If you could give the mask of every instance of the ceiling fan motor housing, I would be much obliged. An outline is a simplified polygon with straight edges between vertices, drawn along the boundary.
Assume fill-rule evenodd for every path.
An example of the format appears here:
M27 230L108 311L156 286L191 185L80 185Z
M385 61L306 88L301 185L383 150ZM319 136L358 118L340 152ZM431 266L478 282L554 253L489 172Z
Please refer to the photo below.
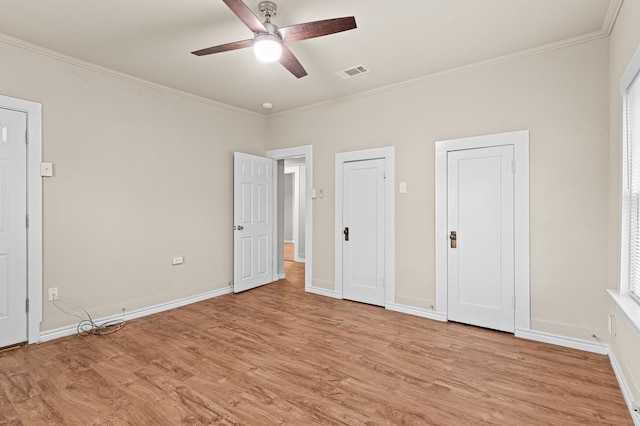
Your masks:
M259 3L258 8L260 15L264 18L267 23L270 23L270 19L276 16L277 12L277 6L274 2L270 1L263 1Z
M275 25L269 22L265 22L264 25L268 32L268 34L278 36L276 37L280 38L280 36L277 32L278 27Z

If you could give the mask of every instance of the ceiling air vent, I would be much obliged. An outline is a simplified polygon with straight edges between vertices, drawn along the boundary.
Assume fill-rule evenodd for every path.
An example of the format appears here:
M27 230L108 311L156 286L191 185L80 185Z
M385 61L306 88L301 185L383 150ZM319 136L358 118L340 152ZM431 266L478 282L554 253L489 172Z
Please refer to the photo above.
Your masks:
M343 79L347 79L360 75L365 74L370 72L370 70L366 68L362 65L356 65L358 66L351 67L347 69L336 72L336 74L342 78Z

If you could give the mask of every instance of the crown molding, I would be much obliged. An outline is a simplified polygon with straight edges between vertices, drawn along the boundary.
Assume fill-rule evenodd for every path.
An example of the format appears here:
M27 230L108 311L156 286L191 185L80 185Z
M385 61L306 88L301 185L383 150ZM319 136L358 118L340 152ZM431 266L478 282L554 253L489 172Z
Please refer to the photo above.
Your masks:
M624 0L610 0L609 6L601 31L608 36L610 35L614 27L621 8Z
M609 35L606 31L601 29L601 30L556 42L517 52L462 66L430 74L424 76L358 93L283 111L268 115L269 118L310 110L372 96L386 92L398 90L444 78L504 63L561 49L607 37ZM622 0L612 0L612 3L622 2Z
M283 111L266 115L270 117L282 116L291 113L301 112L371 96L412 86L472 71L506 62L512 61L588 42L601 38L608 37L612 32L624 0L610 0L608 9L601 30L529 49L450 69L409 80L354 94Z
M166 86L108 68L104 67L69 56L56 51L52 50L0 33L0 42L9 45L40 55L84 69L153 89L186 99L216 107L234 112L263 118L267 115L233 106L217 101Z

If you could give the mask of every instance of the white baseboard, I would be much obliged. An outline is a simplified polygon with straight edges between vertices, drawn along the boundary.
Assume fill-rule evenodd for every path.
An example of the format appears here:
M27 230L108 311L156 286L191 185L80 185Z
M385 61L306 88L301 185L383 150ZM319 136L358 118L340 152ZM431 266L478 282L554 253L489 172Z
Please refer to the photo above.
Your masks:
M585 351L595 353L606 355L609 353L609 345L576 338L569 337L552 334L539 331L525 330L521 330L515 329L515 336L517 337L532 340Z
M413 315L442 322L446 322L447 318L446 314L441 313L430 310L398 304L386 303L385 308L392 311Z
M333 290L329 290L316 287L305 287L305 291L311 293L319 295L333 298L338 299L342 299L342 294L337 292Z
M234 292L232 287L227 287L193 296L189 296L184 298L148 307L125 312L124 317L126 321L154 314L216 297ZM77 325L71 325L46 331L40 333L40 343L75 334L77 331ZM118 314L112 316L93 320L97 323L103 323L109 321L122 319L124 315Z
M281 279L285 279L286 278L286 274L283 272L274 275L273 281L277 281Z
M634 411L634 402L632 394L625 379L621 369L613 351L609 351L609 357L612 368L617 379L625 401L631 414L631 416L635 426L640 426L640 413Z

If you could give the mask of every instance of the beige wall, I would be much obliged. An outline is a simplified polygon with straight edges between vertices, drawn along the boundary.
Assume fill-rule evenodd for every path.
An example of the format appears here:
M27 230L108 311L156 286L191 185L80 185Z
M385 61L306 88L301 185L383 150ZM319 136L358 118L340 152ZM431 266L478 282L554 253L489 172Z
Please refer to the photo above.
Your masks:
M44 179L44 288L59 287L59 295L82 305L96 317L118 314L123 306L131 310L226 287L232 279L232 151L264 154L266 121L262 117L192 100L0 43L0 94L42 103L43 107L43 159L54 163L55 177ZM76 323L76 318L63 314L44 301L42 331ZM185 256L185 264L171 267L172 256Z
M44 159L55 163L55 177L44 180L44 288L59 286L60 296L78 302L98 317L119 313L122 307L131 310L225 287L232 278L232 151L261 154L270 149L312 144L314 151L314 188L324 189L325 197L314 200L314 286L332 289L334 285L334 153L392 145L396 147L396 181L408 183L408 193L396 195L396 303L429 309L435 304L434 197L434 140L526 129L531 130L531 257L532 327L537 330L588 339L593 332L606 341L606 319L610 304L603 290L617 282L617 210L610 206L618 201L619 149L615 125L611 125L610 145L607 124L619 121L615 104L608 115L609 93L613 85L638 44L639 32L631 22L638 14L638 0L627 0L610 42L602 39L353 99L273 116L269 119L200 102L0 43L0 94L43 103ZM42 331L74 323L76 319L56 311L50 303L44 302ZM171 267L171 256L185 255L185 265Z
M594 333L606 341L607 298L605 291L607 282L608 122L608 40L599 40L506 62L368 96L277 115L269 119L268 150L312 143L314 160L313 187L324 190L325 197L313 200L314 234L314 286L334 289L334 153L392 145L396 147L396 182L407 182L407 194L396 194L396 303L429 309L435 303L434 208L434 142L438 140L526 129L530 130L531 291L532 329L587 339Z
M610 105L609 128L610 141L609 150L609 245L609 288L619 289L620 217L621 172L622 155L621 151L622 143L621 126L622 122L621 107L620 81L633 55L640 46L640 0L625 0L619 15L614 29L609 40L609 73ZM609 312L616 316L615 324L617 330L611 342L611 349L619 363L628 385L636 401L640 401L640 341L632 332L626 321L615 312L614 304L610 302Z

